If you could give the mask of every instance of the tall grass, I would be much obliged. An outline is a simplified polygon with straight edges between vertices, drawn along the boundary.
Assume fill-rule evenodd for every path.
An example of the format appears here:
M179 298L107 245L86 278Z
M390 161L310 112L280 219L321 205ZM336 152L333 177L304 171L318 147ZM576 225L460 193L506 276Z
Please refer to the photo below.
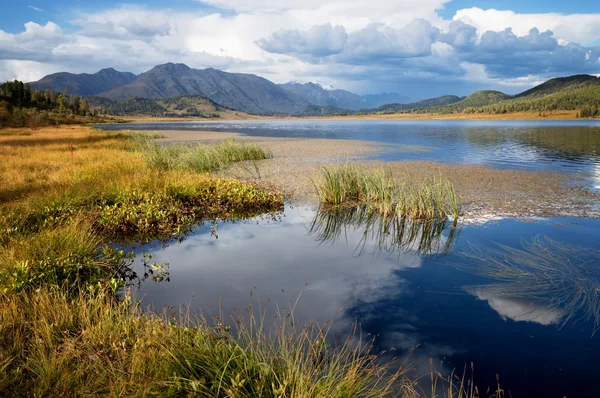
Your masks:
M459 200L452 184L441 177L429 177L417 186L404 182L398 184L390 171L383 168L371 170L364 170L355 165L348 163L342 166L323 167L321 175L313 182L321 203L330 207L349 207L363 205L376 210L384 216L394 214L401 217L409 217L415 220L426 220L445 219L450 216L456 219L459 215Z
M104 395L116 396L183 395L187 394L211 397L364 397L413 396L410 382L403 378L404 369L390 363L383 365L377 356L370 353L370 344L346 339L330 346L328 331L314 324L301 327L292 326L291 320L283 315L272 333L266 333L263 327L252 329L246 326L230 330L221 324L184 316L178 320L169 317L145 314L127 302L115 303L110 296L102 293L82 294L74 299L57 289L43 289L34 294L0 295L0 390L14 396L81 396Z
M205 172L222 168L236 162L267 159L273 157L270 152L253 143L239 142L229 139L213 144L178 144L160 145L153 142L146 136L138 134L136 140L144 153L147 164L151 167L174 170L190 170L198 172Z

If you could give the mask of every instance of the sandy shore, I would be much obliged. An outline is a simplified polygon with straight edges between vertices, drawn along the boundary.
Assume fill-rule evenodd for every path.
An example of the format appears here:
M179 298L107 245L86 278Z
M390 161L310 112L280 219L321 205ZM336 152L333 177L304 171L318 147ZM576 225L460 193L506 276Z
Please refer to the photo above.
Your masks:
M419 182L430 175L443 175L453 182L462 201L465 217L472 219L487 219L497 217L544 217L573 216L585 218L599 218L598 207L600 195L572 184L572 177L553 172L532 172L512 170L500 170L477 165L452 165L426 161L415 161L381 162L364 160L367 155L384 147L376 143L350 140L274 138L242 136L236 133L188 131L160 131L167 137L157 141L168 142L212 142L226 138L251 141L269 149L273 152L274 158L253 163L236 164L221 173L225 175L244 179L259 180L269 183L282 190L291 201L297 204L316 203L312 179L318 175L320 167L328 163L349 160L360 163L365 168L385 166L392 169L397 178L412 182ZM406 151L419 151L419 147L407 147Z

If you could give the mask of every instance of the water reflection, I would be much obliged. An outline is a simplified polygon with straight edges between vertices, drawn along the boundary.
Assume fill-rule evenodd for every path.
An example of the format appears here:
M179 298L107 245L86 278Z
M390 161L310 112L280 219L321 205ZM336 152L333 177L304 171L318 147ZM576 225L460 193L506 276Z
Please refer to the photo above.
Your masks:
M371 158L385 161L408 160L431 160L444 163L476 163L501 168L531 170L550 170L574 174L582 172L592 173L594 166L600 165L600 130L598 121L351 121L260 121L205 123L148 123L99 126L105 129L148 129L153 130L164 129L202 130L236 132L247 135L275 137L350 139L373 141L389 145L377 145L385 148L381 152L373 154ZM419 148L424 150L406 150Z
M503 282L499 284L465 288L468 292L489 303L500 315L508 317L516 321L532 321L546 325L559 322L564 324L571 320L581 318L592 322L594 334L600 326L600 250L560 242L545 236L538 235L531 240L522 240L521 248L498 244L496 247L480 247L471 245L470 249L462 252L462 257L466 260L457 266L458 268L489 279Z
M356 255L371 254L378 252L385 252L389 254L411 252L422 255L433 254L446 254L450 252L452 245L458 234L458 222L456 218L449 229L449 234L446 236L442 234L449 226L449 221L443 220L416 222L407 217L399 217L395 215L383 215L367 206L360 206L352 208L336 209L319 208L311 224L309 232L322 242L334 242L341 239L347 240L349 231L355 234L362 233L355 249ZM376 252L368 249L374 248Z
M466 287L465 290L480 300L488 302L489 306L505 319L510 319L517 322L521 321L534 322L543 325L547 325L558 324L564 316L564 311L556 308L549 307L547 303L536 300L513 297L509 296L504 285L500 284L495 285L477 286Z
M153 255L152 261L158 263L170 262L168 282L152 283L150 278L140 285L136 294L144 307L185 306L192 312L201 311L207 316L235 310L243 314L250 303L268 314L293 312L299 324L316 321L320 324L333 319L332 335L349 332L357 324L364 339L376 338L376 348L400 357L420 345L410 362L419 376L428 373L430 357L437 364L443 361L449 370L462 370L465 364L475 362L477 384L482 387L494 386L497 372L502 376L502 384L516 396L592 396L600 346L598 338L589 338L595 319L585 322L585 312L595 313L599 307L587 304L573 313L573 303L594 303L593 284L600 280L600 256L573 243L594 247L600 238L600 222L563 219L537 223L522 223L505 219L495 224L461 226L455 228L451 225L415 226L403 221L375 217L360 209L340 214L307 207L287 208L281 220L275 222L271 219L219 224L218 231L211 231L210 225L201 226L180 243L144 247L139 250ZM542 232L565 243L557 245L542 237L519 246L519 236L530 237ZM141 260L134 265L141 276L145 269ZM490 247L489 242L500 242L503 246ZM562 245L576 248L565 252ZM492 258L479 256L497 252Z

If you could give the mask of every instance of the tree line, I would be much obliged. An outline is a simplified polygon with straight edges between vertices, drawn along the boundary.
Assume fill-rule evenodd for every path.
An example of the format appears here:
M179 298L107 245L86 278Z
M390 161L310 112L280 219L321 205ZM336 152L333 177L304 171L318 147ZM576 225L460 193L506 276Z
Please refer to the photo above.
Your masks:
M61 114L71 113L82 116L88 116L92 114L88 101L74 94L69 96L65 92L58 94L53 90L49 89L42 91L36 89L32 90L29 84L17 80L9 81L0 85L0 97L9 104L9 111L15 107L19 109L28 108L37 108L45 110L54 110Z

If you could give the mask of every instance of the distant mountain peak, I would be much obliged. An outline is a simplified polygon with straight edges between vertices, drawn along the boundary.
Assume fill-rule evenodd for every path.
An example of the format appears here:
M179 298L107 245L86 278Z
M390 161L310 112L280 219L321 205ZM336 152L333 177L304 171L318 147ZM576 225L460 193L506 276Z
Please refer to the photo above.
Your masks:
M328 91L332 91L336 89L332 85L328 84L324 84L317 81L316 82L310 81L304 81L290 80L289 82L284 84L284 86L287 85L298 85L300 86L307 85L315 87L316 86Z

